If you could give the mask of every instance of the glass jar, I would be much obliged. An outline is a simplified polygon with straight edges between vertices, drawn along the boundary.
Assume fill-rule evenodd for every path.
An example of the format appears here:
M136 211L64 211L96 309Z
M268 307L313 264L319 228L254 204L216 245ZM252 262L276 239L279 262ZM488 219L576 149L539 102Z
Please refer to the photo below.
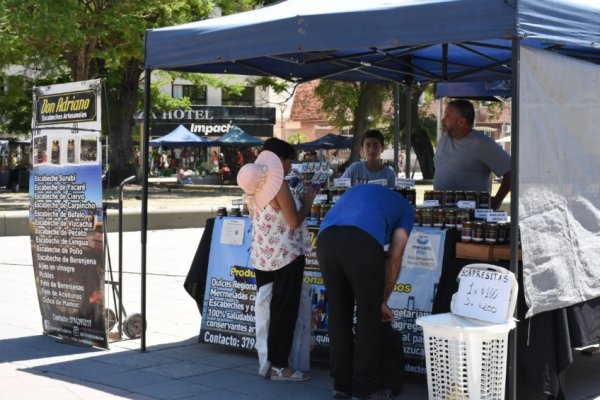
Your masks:
M435 227L442 228L444 227L444 223L445 215L444 209L440 208L438 208L434 210L433 215L433 226Z
M457 210L455 209L446 209L445 216L445 227L450 228L456 228L457 224Z
M320 220L323 221L329 210L330 210L331 206L330 204L321 204L320 209Z
M321 207L320 204L314 204L311 206L310 219L310 220L315 221L319 221Z
M216 216L219 217L223 217L228 215L226 207L220 207L217 209Z
M464 191L454 191L455 201L455 202L457 205L459 201L462 201L466 199Z
M434 199L433 194L434 193L433 190L426 190L424 193L423 201L433 200Z
M473 232L472 241L475 243L484 243L485 237L485 223L481 221L478 221L473 224Z
M433 223L433 214L432 209L428 208L422 208L421 211L421 226L427 227L431 227Z
M437 200L438 201L438 205L439 207L443 207L444 205L444 192L442 191L438 191L434 190L433 193L433 200Z
M483 191L478 193L478 207L484 209L490 209L491 207L491 200L490 193L486 191Z
M478 195L476 191L466 191L465 194L465 200L468 201L474 201L475 203L475 208L479 207L478 206Z
M231 216L237 217L241 217L242 215L241 211L239 207L233 207L235 208L231 208Z
M486 224L485 229L485 243L488 244L492 244L492 245L497 243L498 225L498 224L491 222Z
M456 205L456 196L454 191L445 191L444 202L444 207L448 208L455 207Z
M464 221L462 224L461 237L461 241L467 243L472 241L473 233L473 223L470 221Z
M413 188L406 188L405 193L406 200L414 207L416 206L416 190Z
M415 208L414 210L415 214L414 219L414 226L421 226L421 209L419 208Z

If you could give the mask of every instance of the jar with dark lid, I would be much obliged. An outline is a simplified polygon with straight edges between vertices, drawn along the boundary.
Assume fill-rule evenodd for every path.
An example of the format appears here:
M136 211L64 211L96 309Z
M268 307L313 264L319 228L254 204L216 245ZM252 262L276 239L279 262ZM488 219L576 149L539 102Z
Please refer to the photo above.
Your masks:
M251 213L249 213L249 209L247 205L247 204L244 204L242 210L242 215L247 216Z
M466 191L465 194L465 200L468 201L474 201L475 203L475 208L479 207L478 206L478 195L476 191Z
M438 191L434 190L433 193L433 200L437 200L438 201L438 205L439 207L443 207L444 205L444 192L442 191Z
M310 219L310 220L315 221L319 221L320 214L320 210L321 208L320 204L314 204L311 206Z
M416 190L413 188L406 188L405 193L406 200L414 207L416 206Z
M457 213L456 225L458 229L462 229L463 223L471 221L469 211L464 209L460 209Z
M433 200L434 198L433 194L434 194L433 190L426 190L424 193L424 197L423 199L424 201Z
M485 225L485 243L488 244L496 244L497 240L498 228L498 224L491 222L490 222Z
M481 221L475 221L473 225L473 234L472 241L476 243L484 243L485 237L485 223Z
M436 208L433 213L433 226L436 227L443 228L444 226L444 220L445 214L444 209L440 208Z
M220 207L217 209L216 216L219 217L223 217L228 215L226 207Z
M497 226L497 244L504 244L506 239L506 229L504 223L498 223Z
M464 221L462 225L461 236L461 241L464 242L471 242L473 237L473 223L470 221Z
M478 193L478 207L483 209L487 209L491 208L491 200L490 193L486 191L483 191Z
M445 191L444 200L444 207L448 208L455 207L456 205L456 196L454 191Z
M237 217L241 217L242 215L241 211L239 207L233 207L235 208L231 208L231 216Z
M427 227L431 227L433 223L433 212L431 208L422 208L421 211L421 226Z
M319 193L327 196L325 201L326 203L330 203L331 201L331 196L330 189L326 188L322 188Z
M463 191L454 191L455 200L455 204L458 204L459 201L462 201L466 199L465 192Z
M450 228L455 228L457 225L457 210L455 209L446 209L445 214L445 227Z

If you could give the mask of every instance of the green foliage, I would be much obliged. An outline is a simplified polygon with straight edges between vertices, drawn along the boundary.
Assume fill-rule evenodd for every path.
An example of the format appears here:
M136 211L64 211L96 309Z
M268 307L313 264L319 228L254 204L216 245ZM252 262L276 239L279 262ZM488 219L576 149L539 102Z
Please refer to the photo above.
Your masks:
M308 138L304 133L300 132L296 132L292 134L285 140L289 143L294 145L305 142L309 139Z

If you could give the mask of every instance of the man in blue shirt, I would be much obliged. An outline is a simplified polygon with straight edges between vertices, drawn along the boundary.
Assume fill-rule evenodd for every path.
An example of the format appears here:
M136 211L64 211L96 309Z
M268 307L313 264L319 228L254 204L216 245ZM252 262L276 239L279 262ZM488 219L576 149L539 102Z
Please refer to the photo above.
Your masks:
M334 380L334 398L348 398L352 395L361 398L387 398L379 380L379 368L382 343L383 322L393 321L393 314L387 302L399 275L403 253L414 222L414 210L404 197L388 188L372 184L354 186L345 193L328 213L322 223L317 240L317 256L323 275L328 298L331 374ZM353 313L356 301L356 334L353 333ZM387 255L383 247L389 243Z

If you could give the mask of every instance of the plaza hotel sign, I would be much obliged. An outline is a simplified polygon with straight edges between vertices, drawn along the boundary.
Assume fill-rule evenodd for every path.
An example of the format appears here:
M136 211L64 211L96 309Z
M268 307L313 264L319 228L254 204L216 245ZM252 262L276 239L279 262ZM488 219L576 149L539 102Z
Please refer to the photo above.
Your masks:
M151 129L152 135L163 135L171 131L181 123L193 133L205 136L221 136L234 126L238 126L251 135L264 136L272 136L276 110L272 107L223 106L192 106L191 109L162 110L154 113Z

